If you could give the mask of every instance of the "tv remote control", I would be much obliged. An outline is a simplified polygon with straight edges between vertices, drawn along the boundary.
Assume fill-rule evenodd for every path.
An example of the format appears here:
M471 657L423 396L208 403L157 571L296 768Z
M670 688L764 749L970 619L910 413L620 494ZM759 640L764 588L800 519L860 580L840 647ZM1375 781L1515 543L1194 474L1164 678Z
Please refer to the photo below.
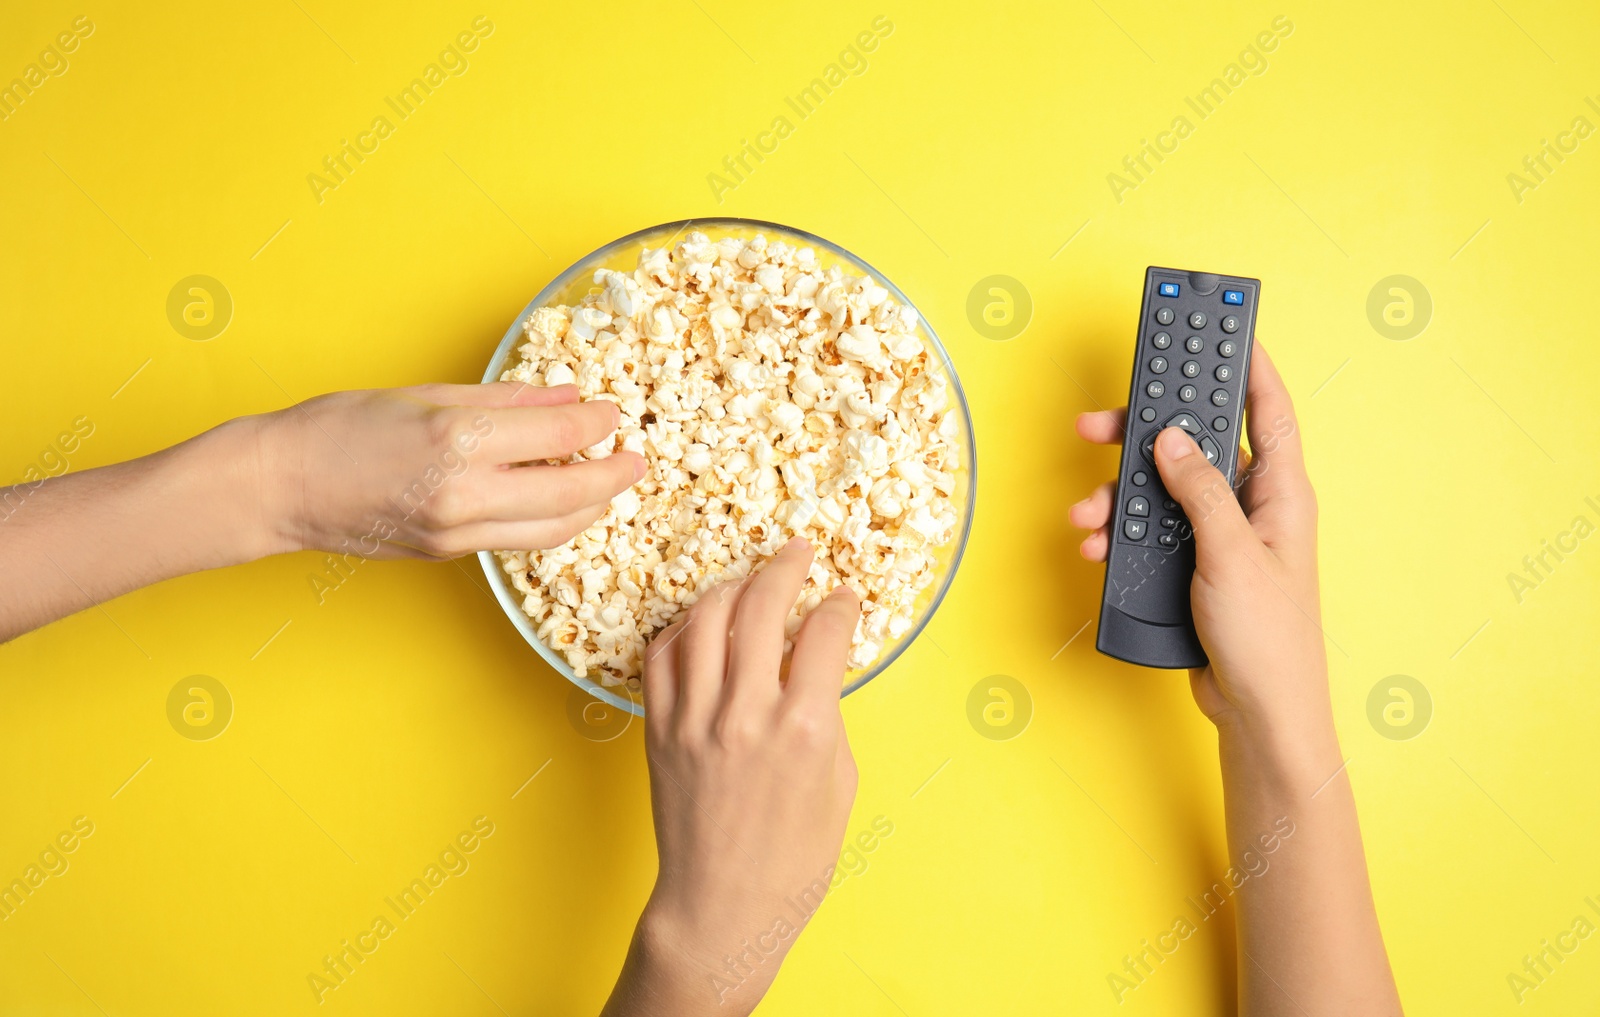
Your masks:
M1149 267L1146 275L1128 405L1127 423L1112 515L1097 650L1123 661L1156 668L1196 668L1208 663L1193 626L1190 593L1194 564L1193 531L1179 504L1164 489L1154 461L1154 440L1164 428L1176 425L1192 436L1208 460L1232 483L1237 465L1240 430L1260 287L1257 279Z

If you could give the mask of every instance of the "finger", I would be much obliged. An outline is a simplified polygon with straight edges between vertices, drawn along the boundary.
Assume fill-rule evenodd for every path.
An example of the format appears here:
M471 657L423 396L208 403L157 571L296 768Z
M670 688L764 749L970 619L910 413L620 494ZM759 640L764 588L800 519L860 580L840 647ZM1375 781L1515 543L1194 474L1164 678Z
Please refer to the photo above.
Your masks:
M483 407L546 406L576 403L579 395L577 386L572 384L549 387L538 386L516 381L502 381L480 384L434 384L418 386L415 391L422 398L440 405L449 405Z
M1125 435L1127 409L1121 408L1116 410L1081 413L1076 420L1076 429L1079 436L1094 444L1121 444Z
M1299 429L1291 397L1282 378L1260 343L1256 342L1253 347L1246 398L1246 424L1253 456L1263 461L1259 470L1263 476L1278 474L1266 485L1268 490L1296 483L1307 483Z
M683 622L678 621L659 632L646 649L643 662L643 688L647 733L666 729L676 710L679 699L676 642L682 630Z
M561 458L598 443L614 432L620 420L620 411L616 404L605 399L553 406L513 406L485 410L492 428L483 441L486 455L498 463L525 462Z
M1102 525L1080 543L1079 552L1082 557L1089 561L1098 563L1103 562L1107 559L1109 547L1109 534L1108 527Z
M1208 462L1196 443L1181 428L1167 427L1159 434L1155 446L1157 466L1164 485L1171 496L1180 502L1195 532L1197 567L1214 569L1257 542L1226 478Z
M648 467L643 457L624 450L603 458L565 464L515 467L491 472L479 481L483 491L480 515L485 520L517 521L563 517L589 505L606 503L642 478Z
M1259 342L1252 347L1252 362L1246 400L1246 430L1249 435L1253 460L1240 496L1262 541L1280 553L1292 548L1313 556L1316 509L1315 495L1306 472L1299 427L1287 386Z
M450 529L438 538L445 551L437 557L452 557L483 550L543 550L567 544L592 525L609 507L608 501L589 505L557 518L513 522L501 521L485 521Z
M788 673L787 697L799 700L839 700L850 648L860 615L860 601L849 587L841 584L807 615L796 635Z
M717 584L704 592L690 609L678 639L678 647L681 694L680 716L690 725L702 728L708 724L722 698L728 667L730 632L742 596L748 585L748 579L731 579Z
M1252 479L1259 464L1245 445L1240 445L1237 452L1235 487L1236 495L1247 516L1253 518L1259 505Z
M729 704L775 697L779 691L779 679L786 636L785 624L798 599L813 557L813 547L803 538L795 537L752 578L743 594L733 623L727 678Z
M1072 506L1069 510L1069 520L1076 528L1092 530L1104 526L1111 515L1115 486L1114 482L1106 482L1095 489L1090 496Z

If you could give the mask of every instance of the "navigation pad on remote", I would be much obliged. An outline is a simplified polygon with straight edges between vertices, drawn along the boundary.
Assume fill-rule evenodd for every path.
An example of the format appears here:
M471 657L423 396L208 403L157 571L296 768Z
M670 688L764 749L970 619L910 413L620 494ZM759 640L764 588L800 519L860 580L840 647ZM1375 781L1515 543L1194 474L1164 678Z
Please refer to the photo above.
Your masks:
M1221 462L1221 446L1204 427L1196 415L1187 411L1179 411L1159 427L1148 432L1141 444L1141 451L1147 460L1154 466L1154 443L1160 432L1168 427L1178 427L1192 436L1211 465L1216 466Z

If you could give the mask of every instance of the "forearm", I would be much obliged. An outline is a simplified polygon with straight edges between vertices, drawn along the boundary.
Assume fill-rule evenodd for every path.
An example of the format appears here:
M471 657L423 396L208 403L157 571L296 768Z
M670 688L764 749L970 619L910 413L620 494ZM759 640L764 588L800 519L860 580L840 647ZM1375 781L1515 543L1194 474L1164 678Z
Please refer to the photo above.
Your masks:
M288 548L265 508L260 450L261 418L246 418L229 422L184 443L140 459L0 491L0 572L8 580L0 586L0 642L57 619L153 582L193 572L247 561Z
M1235 715L1218 723L1232 882L1237 880L1240 1012L1246 1015L1398 1015L1401 1010L1374 909L1352 792L1329 710L1288 723L1246 720Z

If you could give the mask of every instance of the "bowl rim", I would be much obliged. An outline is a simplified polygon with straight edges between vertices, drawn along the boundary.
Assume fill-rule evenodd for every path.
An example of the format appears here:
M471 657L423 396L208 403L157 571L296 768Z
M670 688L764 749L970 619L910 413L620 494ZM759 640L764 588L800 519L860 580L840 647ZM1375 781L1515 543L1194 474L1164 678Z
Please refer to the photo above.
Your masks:
M928 627L952 586L964 556L977 508L977 445L970 407L950 355L927 318L902 290L867 261L841 245L806 230L768 220L725 216L709 216L669 221L640 229L601 245L556 274L515 317L495 351L481 381L485 383L498 381L511 353L521 341L523 323L556 294L570 286L584 268L605 260L620 249L666 230L674 230L668 243L693 226L770 229L824 248L863 271L897 299L917 312L919 323L940 358L956 402L966 437L967 496L964 517L947 569L916 626L858 678L841 689L841 700L886 671ZM577 687L600 700L636 716L645 716L642 701L576 674L570 665L540 639L530 618L521 610L520 599L511 589L494 551L484 550L476 553L497 601L522 636L547 664Z

